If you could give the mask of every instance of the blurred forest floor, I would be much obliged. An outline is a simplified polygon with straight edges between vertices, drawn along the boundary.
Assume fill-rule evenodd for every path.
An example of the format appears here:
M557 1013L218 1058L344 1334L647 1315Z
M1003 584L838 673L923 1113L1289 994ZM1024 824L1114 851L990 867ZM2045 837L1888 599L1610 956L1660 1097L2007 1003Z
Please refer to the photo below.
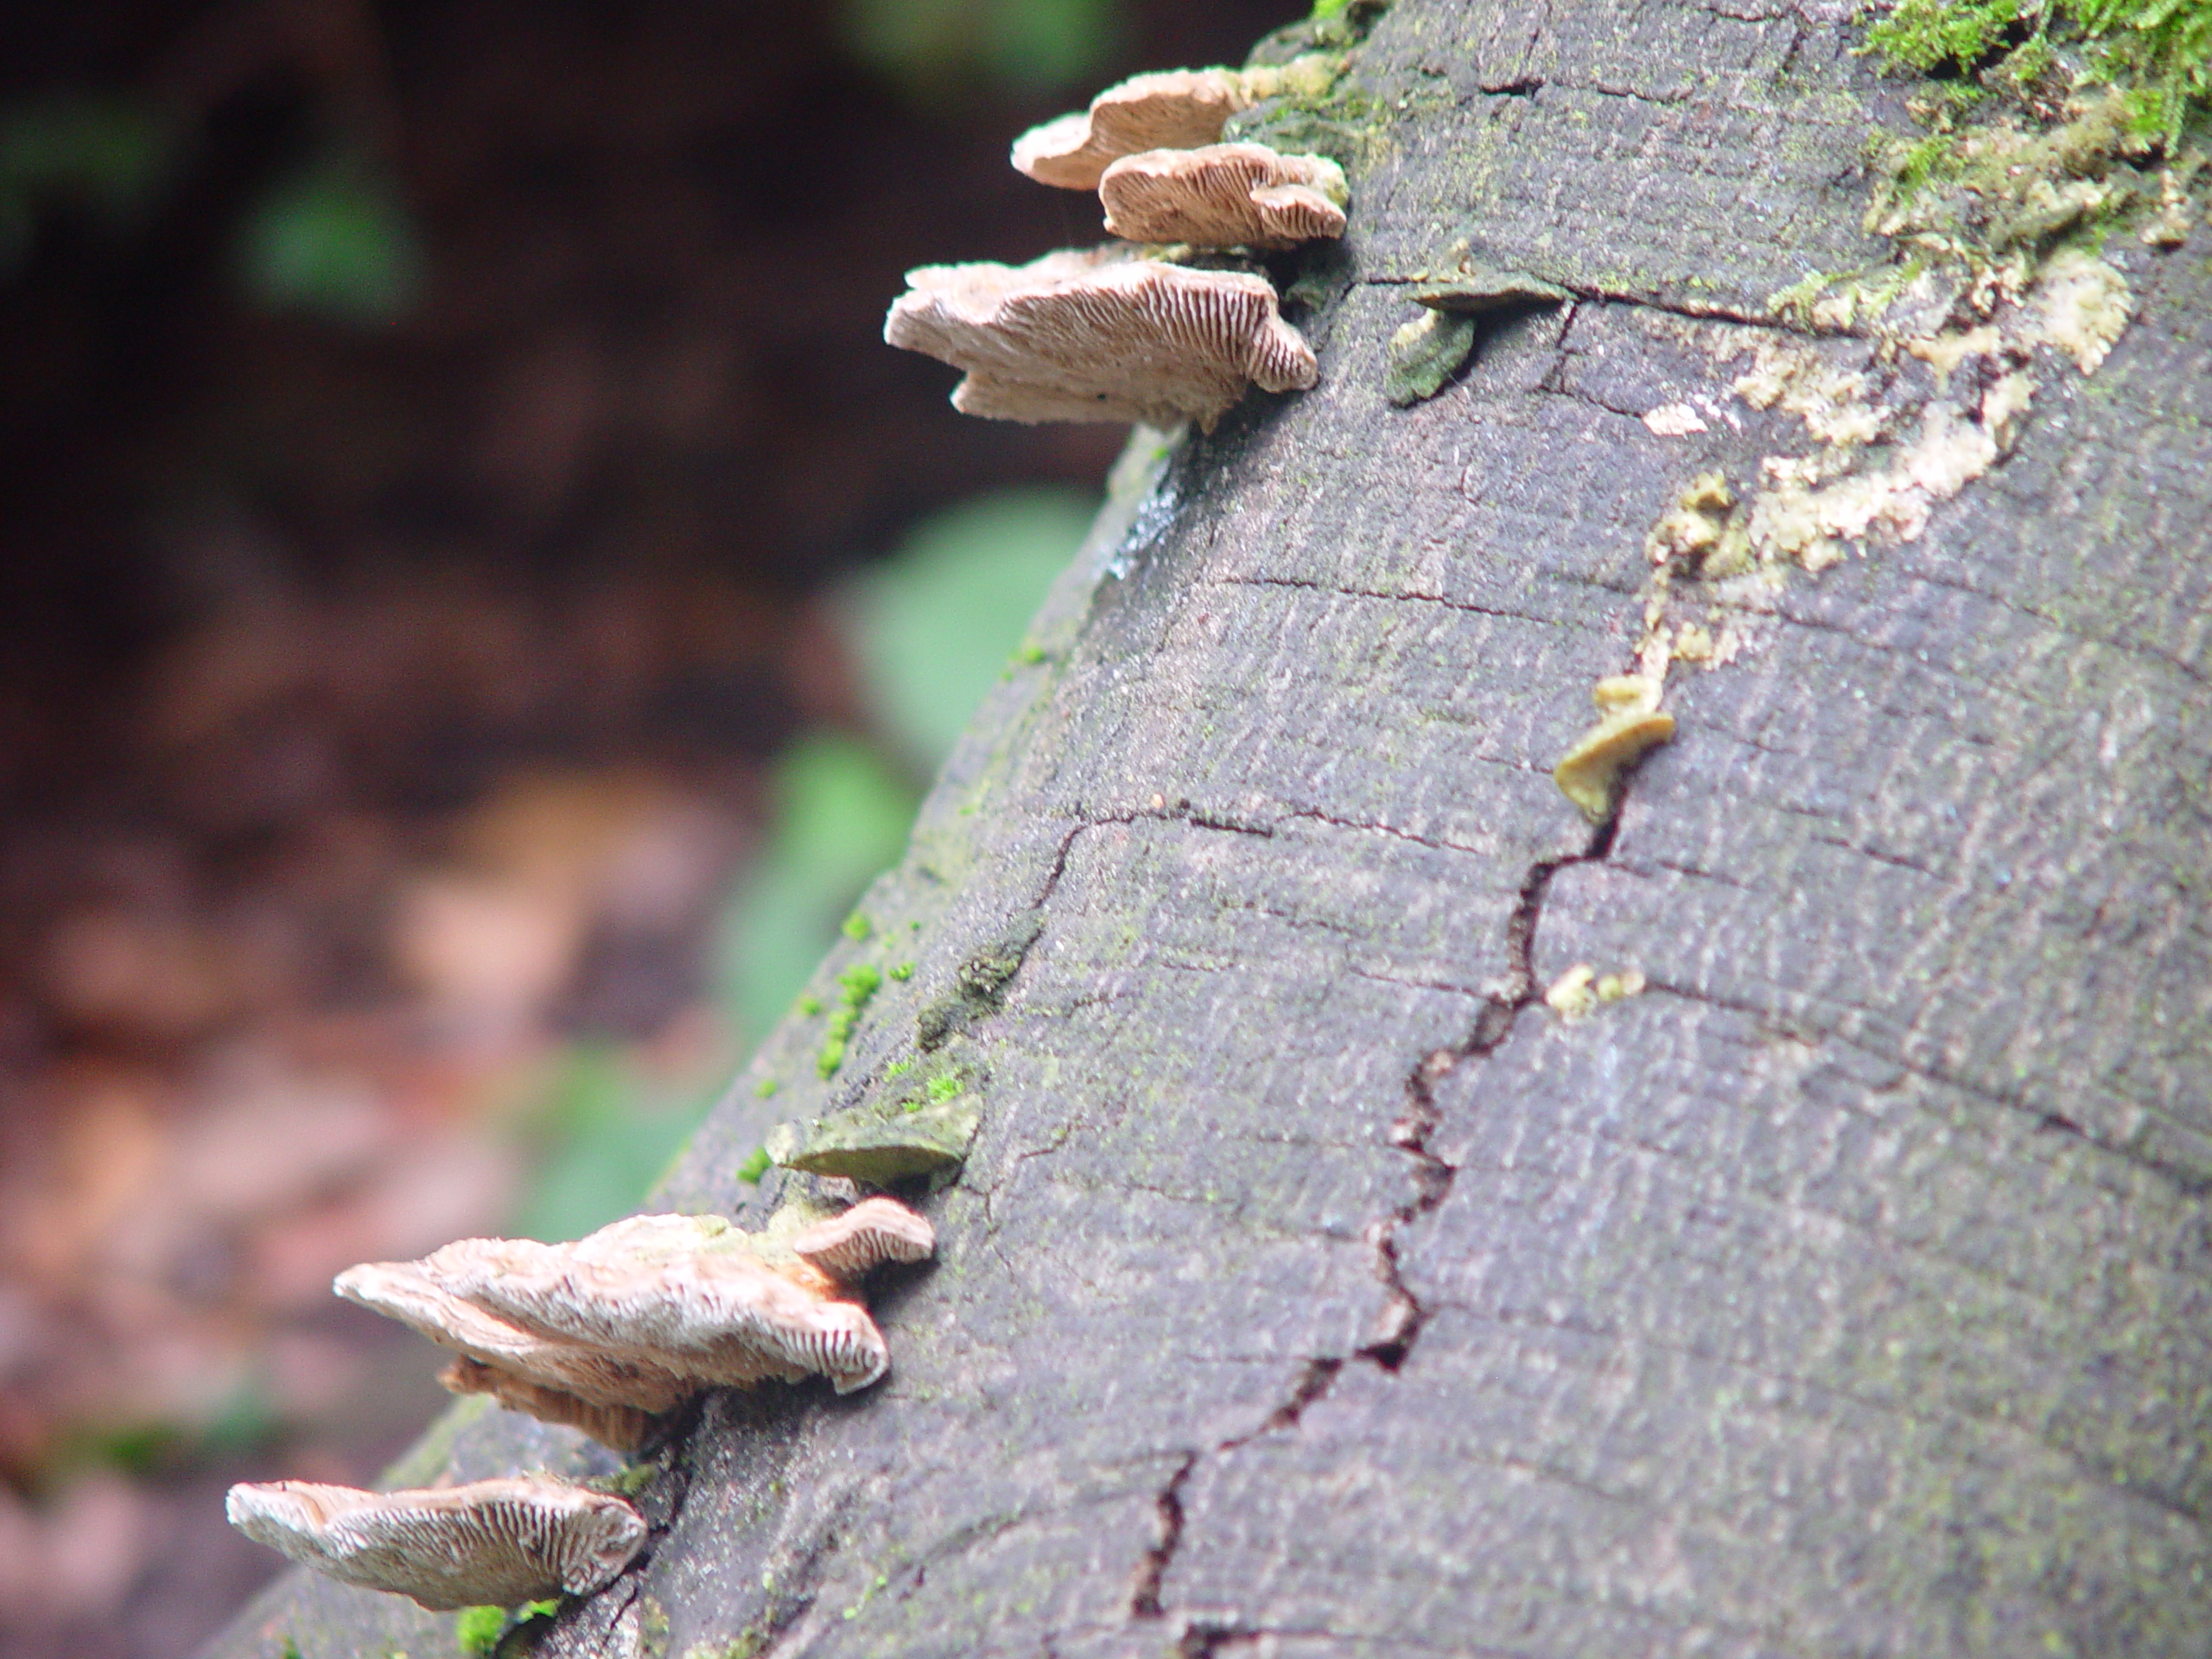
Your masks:
M221 1525L220 1491L233 1478L368 1479L441 1406L426 1346L328 1294L336 1269L500 1229L570 1236L633 1205L745 1048L783 1007L866 879L896 854L919 789L1071 549L1120 431L961 422L940 366L880 345L880 317L906 266L1096 240L1096 204L1029 184L1004 164L1010 136L1131 69L1232 60L1292 9L1251 0L854 0L820 7L658 0L247 0L194 3L9 7L0 30L0 1656L187 1654L279 1562Z

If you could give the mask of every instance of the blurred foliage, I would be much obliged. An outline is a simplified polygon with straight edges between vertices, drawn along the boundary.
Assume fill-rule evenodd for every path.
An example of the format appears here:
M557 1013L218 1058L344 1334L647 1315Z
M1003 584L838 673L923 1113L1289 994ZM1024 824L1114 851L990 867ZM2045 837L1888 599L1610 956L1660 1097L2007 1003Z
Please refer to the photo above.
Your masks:
M177 145L170 124L145 103L117 94L74 92L47 94L0 111L0 276L11 273L29 253L41 215L52 212L78 213L114 234L137 228L173 167Z
M425 267L420 240L396 184L382 169L358 153L340 151L323 156L271 187L251 210L239 232L239 274L248 294L270 308L296 309L354 324L388 322L405 315L421 291Z
M938 101L966 84L982 79L1020 95L1066 92L1095 79L1116 52L1122 31L1117 0L842 0L837 18L841 36L855 56L918 100Z
M896 859L905 842L918 801L910 785L874 750L849 737L824 734L804 739L785 753L776 768L774 828L736 894L725 924L724 1001L745 1039L756 1041L781 1017L837 933L841 923L869 880Z
M1005 665L1052 581L1068 563L1086 532L1096 503L1073 491L1034 488L1003 491L950 509L918 525L893 559L853 582L845 607L867 683L865 689L874 717L919 766L934 772Z
M552 1241L575 1238L629 1211L675 1156L709 1103L690 1090L677 1090L656 1082L619 1047L603 1041L574 1044L561 1058L532 1127L546 1148L514 1223L523 1236Z

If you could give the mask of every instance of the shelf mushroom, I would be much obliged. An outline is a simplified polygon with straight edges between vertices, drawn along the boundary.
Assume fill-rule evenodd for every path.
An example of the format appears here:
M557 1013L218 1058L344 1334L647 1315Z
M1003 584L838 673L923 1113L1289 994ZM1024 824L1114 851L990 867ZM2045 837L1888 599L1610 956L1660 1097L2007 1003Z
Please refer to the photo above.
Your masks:
M440 1378L454 1392L489 1394L507 1408L576 1427L621 1451L642 1446L664 1413L709 1389L825 1375L840 1394L868 1386L888 1370L888 1348L851 1283L878 1262L924 1260L935 1245L928 1221L889 1198L876 1198L806 1226L789 1239L746 1233L719 1217L632 1217L569 1244L499 1239L463 1239L415 1262L361 1264L338 1276L337 1294L397 1319L461 1356Z
M912 1264L930 1258L935 1249L934 1230L927 1218L890 1198L870 1198L835 1216L814 1223L789 1240L791 1253L842 1285L857 1281L879 1266L889 1262Z
M1109 164L1121 156L1160 148L1186 148L1214 143L1229 117L1256 101L1243 73L1225 68L1141 73L1099 94L1087 111L1058 118L1026 131L1014 144L1010 159L1016 169L1041 182L1064 188L1095 189Z
M1318 156L1282 155L1263 144L1238 143L1187 149L1160 149L1124 156L1107 167L1098 185L1108 232L1135 241L1217 248L1243 245L1262 249L1286 248L1304 241L1341 237L1346 224L1344 204L1349 194L1343 171L1334 162Z
M550 1477L535 1475L489 1479L446 1488L379 1493L299 1481L235 1484L226 1497L226 1516L245 1535L340 1582L406 1595L432 1611L486 1605L507 1606L563 1594L588 1595L611 1582L633 1559L647 1537L647 1523L622 1499Z
M911 289L893 303L884 334L887 343L938 358L968 372L951 399L964 413L1020 421L1135 421L1163 427L1193 418L1209 430L1252 383L1274 392L1309 388L1318 380L1318 365L1306 340L1280 316L1274 290L1263 278L1238 272L1199 270L1132 257L1126 246L1055 253L1020 267L988 263L922 268L907 273Z
M1154 72L1138 74L1097 95L1087 111L1064 116L1026 131L1014 144L1010 159L1016 169L1041 182L1063 188L1096 190L1107 167L1119 157L1159 149L1188 149L1216 143L1230 117L1266 99L1289 92L1319 95L1333 82L1341 66L1336 60L1315 54L1281 66Z

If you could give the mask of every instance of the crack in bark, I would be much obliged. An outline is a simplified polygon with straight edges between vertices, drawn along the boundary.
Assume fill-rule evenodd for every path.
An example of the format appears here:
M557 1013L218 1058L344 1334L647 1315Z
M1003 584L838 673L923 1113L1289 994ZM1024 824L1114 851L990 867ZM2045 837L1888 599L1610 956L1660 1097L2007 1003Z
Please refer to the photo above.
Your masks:
M1754 312L1718 302L1698 302L1682 300L1664 300L1648 295L1632 294L1551 274L1544 279L1568 292L1573 300L1635 307L1692 321L1724 322L1807 340L1864 339L1866 331L1853 327L1808 328L1783 315L1764 312ZM1425 274L1382 274L1360 277L1361 285L1386 288L1420 286L1434 279Z
M1158 1535L1141 1561L1130 1598L1130 1615L1133 1618L1151 1619L1165 1617L1160 1596L1165 1575L1180 1543L1185 1517L1180 1497L1182 1487L1198 1465L1200 1453L1188 1452L1154 1499Z
M1128 1605L1132 1619L1164 1619L1162 1586L1185 1533L1183 1490L1203 1459L1236 1450L1267 1433L1296 1427L1310 1406L1325 1398L1354 1358L1395 1375L1409 1357L1431 1313L1407 1286L1400 1267L1396 1238L1404 1228L1441 1206L1452 1191L1459 1168L1429 1150L1428 1141L1442 1121L1434 1090L1438 1084L1464 1062L1491 1054L1505 1041L1521 1013L1541 1001L1532 955L1549 883L1562 868L1606 860L1612 849L1627 789L1624 788L1611 815L1594 830L1582 851L1533 864L1525 875L1506 931L1508 967L1501 988L1488 995L1465 1041L1426 1054L1406 1078L1406 1108L1389 1128L1389 1143L1414 1160L1414 1195L1372 1225L1366 1233L1387 1297L1382 1333L1350 1356L1309 1358L1287 1396L1255 1429L1204 1451L1185 1452L1154 1499L1158 1533L1139 1565ZM1261 1634L1242 1626L1193 1620L1187 1624L1174 1650L1178 1656L1210 1656L1230 1645L1258 1640Z

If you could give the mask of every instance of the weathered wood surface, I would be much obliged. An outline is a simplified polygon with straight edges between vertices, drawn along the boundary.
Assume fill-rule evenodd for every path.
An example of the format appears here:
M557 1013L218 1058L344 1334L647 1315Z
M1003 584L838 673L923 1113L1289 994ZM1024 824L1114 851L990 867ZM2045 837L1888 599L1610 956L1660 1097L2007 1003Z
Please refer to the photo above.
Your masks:
M814 1077L820 1021L793 1017L698 1139L669 1198L755 1216L773 1198L734 1174L769 1122L865 1096L969 959L1042 922L1010 981L943 1050L983 1079L988 1116L963 1179L931 1199L942 1257L876 1296L895 1363L883 1385L842 1401L817 1388L715 1398L645 1501L665 1528L647 1565L566 1616L540 1651L564 1654L1524 1656L2176 1656L2212 1653L2212 228L2170 255L2125 251L2139 317L2094 379L2050 373L2014 455L1937 511L1925 536L1789 584L1732 664L1675 676L1681 735L1636 774L1614 831L1594 836L1547 776L1638 633L1646 529L1696 472L1746 477L1796 429L1779 412L1665 438L1637 416L1683 397L1728 397L1712 334L1751 327L1789 282L1870 260L1857 158L1897 98L1857 60L1838 6L1402 2L1359 54L1388 118L1357 188L1344 294L1309 321L1325 380L1304 397L1253 400L1116 505L1038 624L1046 660L1014 670L930 798L909 858L867 900L879 937L831 957L918 963L876 997L836 1079ZM1403 410L1382 401L1383 342L1412 312L1396 286L1471 226L1479 251L1586 296L1504 324L1442 397ZM447 1651L451 1622L288 1579L214 1649L223 1656ZM490 1415L454 1436L460 1473L576 1459L568 1439ZM1646 974L1646 993L1564 1025L1530 995L1576 962Z

